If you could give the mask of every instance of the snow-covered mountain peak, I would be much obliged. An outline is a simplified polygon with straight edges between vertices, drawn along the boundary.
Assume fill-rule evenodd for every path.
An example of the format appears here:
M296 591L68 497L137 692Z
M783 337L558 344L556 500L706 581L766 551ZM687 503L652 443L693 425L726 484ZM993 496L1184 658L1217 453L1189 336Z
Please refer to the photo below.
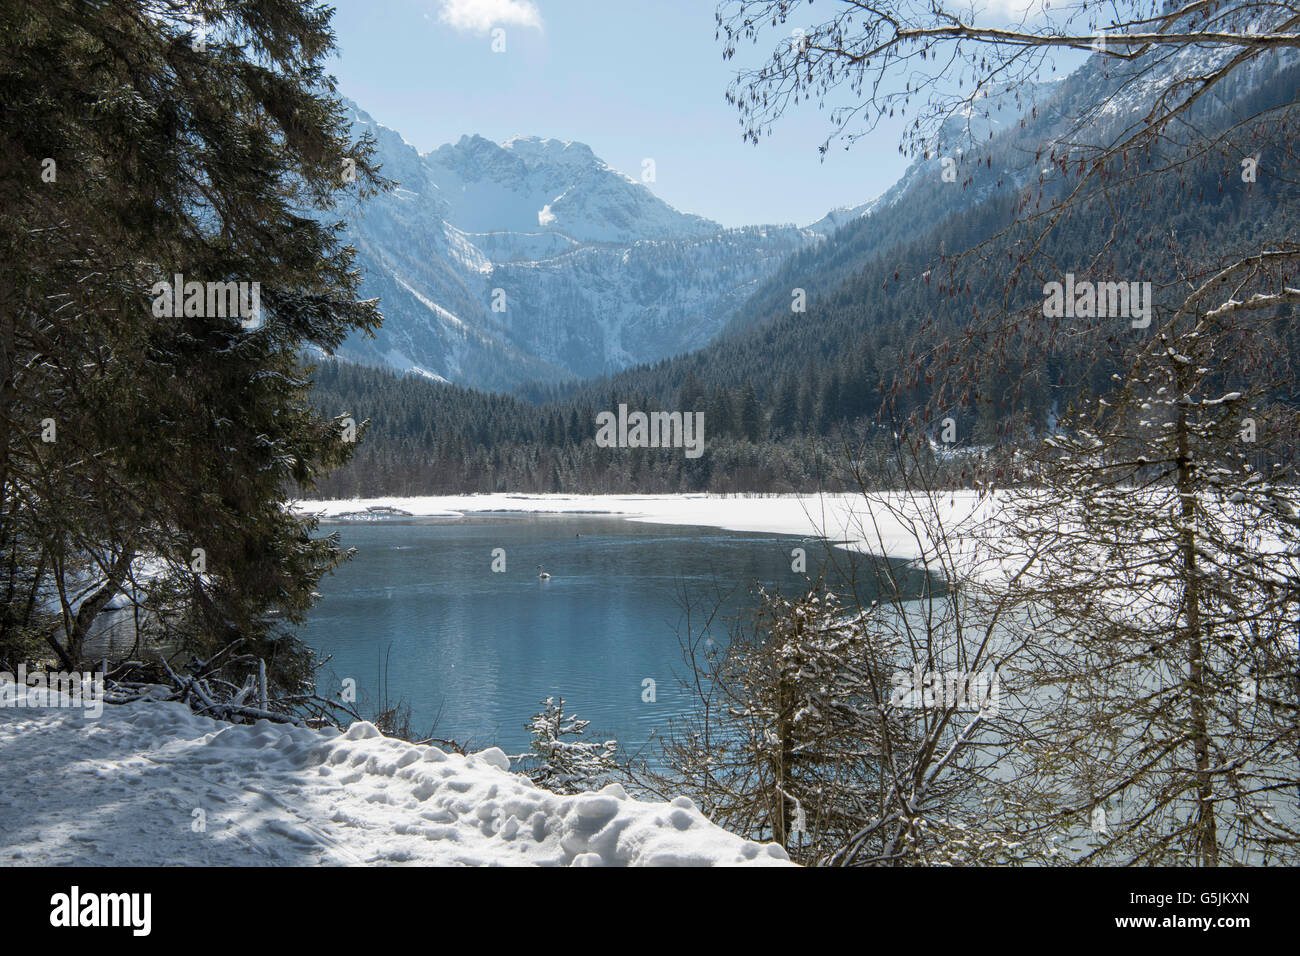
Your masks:
M540 231L557 232L581 242L617 242L712 235L722 231L722 226L701 217L682 213L654 195L646 186L611 168L584 143L532 136L515 136L500 145L480 135L463 135L455 144L447 144L421 157L428 176L449 205L446 221L468 234L496 232L534 233Z
M601 169L610 169L607 165L598 158L587 144L575 141L566 141L535 136L516 135L502 144L502 148L518 156L531 166L546 164L555 164L579 167L597 167Z
M488 389L600 374L702 346L720 329L734 309L795 250L815 237L793 227L731 230L702 217L680 212L656 196L648 185L613 168L583 142L519 134L501 143L473 133L423 154L350 102L356 131L373 134L382 175L399 183L397 189L371 198L348 225L365 276L362 294L379 298L387 321L374 340L352 339L341 352L348 357Z

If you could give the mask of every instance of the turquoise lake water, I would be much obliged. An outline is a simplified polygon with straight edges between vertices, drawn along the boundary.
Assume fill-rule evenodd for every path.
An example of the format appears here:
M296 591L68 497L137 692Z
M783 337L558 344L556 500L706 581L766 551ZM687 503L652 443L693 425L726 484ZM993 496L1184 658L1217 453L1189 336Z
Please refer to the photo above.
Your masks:
M709 636L725 643L729 622L755 605L750 589L757 582L791 596L806 588L806 575L792 570L792 548L806 549L807 575L815 578L828 561L827 547L818 539L650 524L609 517L493 514L460 518L334 524L344 546L357 549L357 557L321 583L322 598L301 633L308 644L331 659L318 676L321 694L336 692L343 678L355 679L362 713L374 712L380 700L385 661L389 702L402 699L411 707L413 729L423 737L437 720L435 734L480 748L496 745L513 754L528 749L526 722L546 696L564 696L567 711L591 721L589 736L616 739L635 752L690 704L675 675L687 675L677 634L685 631L684 593L695 605L693 621L718 604L721 608ZM493 572L494 549L504 549L505 572ZM644 701L646 679L654 680L655 702ZM553 577L539 581L538 563ZM846 552L836 551L837 564L850 560Z

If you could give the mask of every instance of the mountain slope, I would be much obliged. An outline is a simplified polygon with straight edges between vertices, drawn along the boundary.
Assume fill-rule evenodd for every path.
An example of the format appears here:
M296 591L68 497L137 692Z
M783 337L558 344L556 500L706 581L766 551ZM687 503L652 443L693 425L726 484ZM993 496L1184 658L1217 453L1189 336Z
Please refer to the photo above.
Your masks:
M842 451L842 429L885 447L900 432L907 416L933 398L935 350L960 340L970 319L1005 301L1007 242L999 238L986 259L976 256L935 274L940 252L965 250L1013 228L1027 190L1042 188L1046 203L1072 184L1049 159L1050 150L1083 126L1102 136L1148 110L1154 85L1089 65L1067 78L1033 111L995 135L960 164L957 182L945 182L934 160L920 160L897 193L825 240L802 246L742 309L731 329L700 350L577 383L520 386L512 399L407 380L392 382L323 369L322 411L356 413L376 420L358 459L330 487L329 494L440 493L455 491L757 491L825 488L835 478L826 464ZM1237 165L1240 156L1257 153L1280 135L1266 126L1272 111L1293 101L1300 75L1296 56L1273 55L1188 117L1208 136L1227 129L1219 162L1184 169L1181 151L1169 147L1152 160L1170 168L1112 188L1107 200L1077 207L1040 249L1041 282L1068 269L1150 280L1157 292L1180 289L1186 264L1207 268L1258 249L1261 237L1293 235L1300 224L1295 184L1271 174L1246 184ZM948 399L960 424L959 441L988 445L1004 440L1009 425L1048 427L1057 409L1086 389L1105 391L1119 355L1104 326L1094 334L1042 338L1032 318L1044 288L1032 275L1017 285L1007 307L1025 310L1024 339L1008 346L1000 369L969 382L980 394ZM594 415L622 404L640 408L704 412L708 437L703 457L690 461L671 451L596 449ZM1204 73L1206 51L1190 51L1159 64L1174 75ZM1279 357L1300 355L1299 326L1282 319L1275 347ZM810 291L806 313L791 313L790 289L802 286ZM1098 236L1108 240L1104 260L1097 260ZM957 462L952 480L967 480ZM1176 235L1179 255L1168 254Z
M344 212L364 277L361 294L380 298L386 322L373 340L352 339L340 350L343 357L480 388L506 389L525 381L555 382L597 375L697 348L711 340L734 312L791 252L818 238L816 231L785 226L728 230L704 218L680 212L598 159L585 144L518 136L501 145L473 135L423 155L354 105L354 130L373 134L383 175L400 182L397 189Z
M1049 200L1064 186L1057 169L1044 167L1053 144L1068 142L1078 148L1081 125L1095 143L1148 112L1160 77L1201 74L1224 52L1191 49L1108 73L1092 61L1059 83L1043 88L1044 99L1014 123L1005 122L958 163L956 181L944 181L938 158L919 158L895 187L825 240L800 249L737 311L719 338L702 350L654 365L643 365L557 392L539 388L520 391L534 400L604 401L609 394L646 395L668 407L700 389L754 387L770 411L783 391L799 397L801 425L873 413L882 389L889 389L905 357L931 348L943 329L954 330L981 304L999 301L1004 292L999 268L980 268L978 258L963 267L956 297L927 280L940 255L974 247L1014 224L1025 189L1041 187ZM1197 179L1202 200L1187 209L1160 199L1155 191L1175 189L1176 166L1162 181L1137 184L1111 207L1103 203L1075 211L1071 224L1057 230L1043 251L1065 267L1087 268L1096 236L1113 236L1111 269L1132 271L1158 283L1175 281L1160 238L1175 232L1189 254L1220 256L1264 227L1289 235L1287 184L1263 179L1248 190L1224 190L1223 172L1212 167L1182 174ZM1219 99L1192 116L1204 129L1223 128L1289 101L1300 78L1300 58L1287 51L1269 57L1249 73L1223 86ZM1022 355L1037 377L1061 373L1050 355ZM800 287L808 292L807 312L791 313L791 291ZM932 322L924 342L908 341L925 319ZM1242 156L1259 143L1240 132ZM1035 404L1051 405L1045 384L1035 397ZM1042 293L1025 285L1019 291L1027 302ZM841 408L822 415L817 408Z

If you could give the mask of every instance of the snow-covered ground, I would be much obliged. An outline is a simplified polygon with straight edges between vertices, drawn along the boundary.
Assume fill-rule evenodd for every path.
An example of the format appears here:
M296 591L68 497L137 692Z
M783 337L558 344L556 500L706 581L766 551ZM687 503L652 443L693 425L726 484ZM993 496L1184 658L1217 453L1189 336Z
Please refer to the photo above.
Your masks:
M465 757L384 737L369 723L356 723L345 733L272 724L235 725L196 716L183 704L150 700L106 706L98 719L79 707L52 708L0 707L0 865L696 865L789 864L782 848L748 841L710 824L686 797L664 804L630 799L617 784L591 794L560 796L534 787L526 778L507 772L507 757L497 748Z

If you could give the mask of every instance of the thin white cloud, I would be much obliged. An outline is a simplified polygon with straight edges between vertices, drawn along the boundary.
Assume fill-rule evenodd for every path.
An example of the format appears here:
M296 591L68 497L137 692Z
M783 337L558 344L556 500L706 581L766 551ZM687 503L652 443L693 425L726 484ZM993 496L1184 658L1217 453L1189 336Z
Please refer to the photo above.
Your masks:
M439 19L453 29L486 34L491 28L509 25L542 29L541 13L531 0L443 0Z

